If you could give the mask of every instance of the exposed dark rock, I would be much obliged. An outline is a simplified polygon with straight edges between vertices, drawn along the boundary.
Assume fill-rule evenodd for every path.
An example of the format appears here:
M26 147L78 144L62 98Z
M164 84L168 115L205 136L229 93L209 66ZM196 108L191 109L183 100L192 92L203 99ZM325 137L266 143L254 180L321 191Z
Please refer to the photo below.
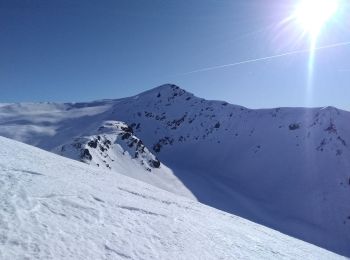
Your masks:
M99 147L102 152L106 152L104 151L108 150L101 145Z
M300 124L296 123L291 124L289 126L289 130L296 130L300 128Z
M176 129L179 126L184 122L186 117L187 117L187 114L185 114L185 115L181 117L182 118L176 120L176 119L172 121L167 122L167 125L170 127L172 127L172 129Z
M103 141L103 145L105 145L108 149L111 144L111 141L107 139Z
M81 158L82 159L87 159L91 161L92 160L92 156L89 151L88 149L84 149L83 151L82 149Z
M127 132L123 134L122 133L122 137L121 135L122 140L129 139L131 137L131 133Z
M152 117L150 118L154 117L153 113L145 111L144 113L146 117Z
M339 136L336 138L341 142L343 146L347 146L347 144L344 139L343 139Z
M121 129L122 130L125 132L133 134L133 130L132 127L128 126L122 126Z
M142 141L140 140L138 140L136 149L138 150L142 150L143 151L144 150L144 146Z
M162 116L158 115L154 118L159 121L162 121L167 118L163 115Z
M170 145L168 144L172 145L174 141L174 139L170 138L166 136L166 137L160 139L159 142L160 143L164 145Z
M324 148L323 148L326 144L326 142L327 144L326 139L322 139L321 143L320 144L317 148L318 151L324 151Z
M337 133L337 130L334 124L331 122L330 125L324 130L327 131L329 133Z
M88 146L90 146L92 148L97 148L98 140L96 139L94 140L92 140L88 142Z
M157 168L159 168L161 164L159 160L157 159L153 160L150 160L149 163L150 163L152 167Z

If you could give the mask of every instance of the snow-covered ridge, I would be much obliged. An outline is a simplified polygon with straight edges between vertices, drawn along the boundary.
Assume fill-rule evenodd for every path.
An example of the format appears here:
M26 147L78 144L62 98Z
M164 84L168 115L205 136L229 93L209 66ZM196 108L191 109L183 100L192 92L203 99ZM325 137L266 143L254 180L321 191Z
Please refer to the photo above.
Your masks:
M128 156L130 159L134 159L148 171L150 172L154 169L157 169L161 167L161 162L146 148L141 140L133 134L132 128L123 122L115 121L106 121L91 135L77 138L70 144L63 145L58 148L56 153L73 159L80 160L83 162L112 170L113 168L113 162L122 155ZM110 154L114 150L118 150L119 154Z
M52 151L58 154L73 159L113 172L117 172L127 176L135 178L171 192L191 198L195 199L191 192L183 185L168 167L161 163L155 155L151 153L139 138L135 136L131 127L124 123L119 121L106 121L87 136L76 137L69 143L61 145Z
M133 179L96 168L11 140L0 137L0 217L0 259L166 259L318 259L343 259L343 257L243 219L214 209L194 201L169 193Z
M122 121L132 128L135 136L143 141L144 146L159 159L183 184L183 188L190 190L197 199L204 203L249 219L288 234L350 257L350 113L332 107L322 108L280 108L255 110L229 104L223 101L210 101L199 98L175 85L164 85L130 98L75 104L52 104L52 112L46 103L41 111L40 104L22 105L11 105L0 107L0 135L23 141L51 151L65 144L71 144L75 138L96 135L95 131L107 120ZM145 169L144 180L153 175Z

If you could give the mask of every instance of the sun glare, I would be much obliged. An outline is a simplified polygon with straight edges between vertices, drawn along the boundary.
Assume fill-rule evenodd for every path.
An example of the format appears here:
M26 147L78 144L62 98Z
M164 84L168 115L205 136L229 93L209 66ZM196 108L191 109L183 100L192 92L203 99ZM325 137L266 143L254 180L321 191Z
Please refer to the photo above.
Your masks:
M300 0L297 4L293 14L291 18L301 27L303 31L303 35L308 35L310 42L309 52L308 69L307 89L306 98L307 103L311 103L310 101L313 95L313 82L315 62L315 55L317 47L318 38L322 30L326 25L329 22L333 19L337 12L340 7L340 0Z
M339 0L301 0L296 9L294 15L296 20L300 24L304 31L310 35L315 40L326 23L334 16L338 9L339 5Z

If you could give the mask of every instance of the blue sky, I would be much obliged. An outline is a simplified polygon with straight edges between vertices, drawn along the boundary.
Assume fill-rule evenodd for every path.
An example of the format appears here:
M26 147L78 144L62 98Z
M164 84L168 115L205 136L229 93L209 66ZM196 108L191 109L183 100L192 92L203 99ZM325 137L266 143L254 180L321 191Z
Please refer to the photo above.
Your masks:
M7 0L0 0L0 102L40 101L82 101L130 96L164 83L174 83L204 98L226 100L232 103L254 108L285 106L322 106L331 105L350 110L350 45L318 51L316 57L311 91L307 91L308 85L308 53L304 53L232 67L190 74L186 72L208 67L274 55L295 50L308 48L308 37L300 38L301 30L295 22L280 27L282 20L290 15L297 1L289 0L149 0ZM350 41L349 7L344 5L336 20L329 23L320 36L318 45L322 46L340 42Z

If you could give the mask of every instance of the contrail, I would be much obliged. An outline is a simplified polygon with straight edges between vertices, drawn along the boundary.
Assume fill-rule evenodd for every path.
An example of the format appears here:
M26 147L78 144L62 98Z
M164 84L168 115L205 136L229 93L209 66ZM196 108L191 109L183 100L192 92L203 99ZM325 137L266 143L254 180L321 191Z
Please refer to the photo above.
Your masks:
M196 70L195 70L181 74L182 75L187 75L202 72L214 70L228 67L232 67L245 64L257 62L261 61L274 59L283 57L297 54L310 52L310 49L302 49L304 50L299 50L288 52L281 54L265 57L253 59L227 64L204 68ZM342 42L334 44L317 47L313 50L316 51L333 48L350 45L350 41L346 42Z

